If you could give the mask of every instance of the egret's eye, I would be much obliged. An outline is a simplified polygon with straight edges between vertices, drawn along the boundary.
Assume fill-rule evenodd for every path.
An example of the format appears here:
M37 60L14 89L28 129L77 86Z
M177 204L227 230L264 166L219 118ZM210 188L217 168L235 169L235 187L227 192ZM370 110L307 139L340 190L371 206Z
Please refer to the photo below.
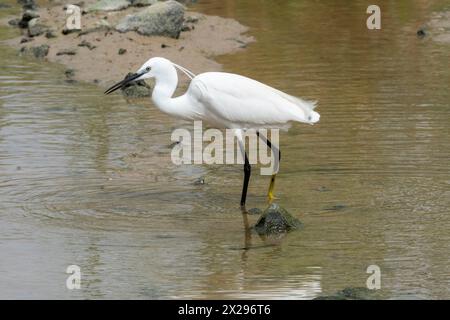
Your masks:
M148 73L151 69L152 68L148 66L147 68L146 66L146 70Z

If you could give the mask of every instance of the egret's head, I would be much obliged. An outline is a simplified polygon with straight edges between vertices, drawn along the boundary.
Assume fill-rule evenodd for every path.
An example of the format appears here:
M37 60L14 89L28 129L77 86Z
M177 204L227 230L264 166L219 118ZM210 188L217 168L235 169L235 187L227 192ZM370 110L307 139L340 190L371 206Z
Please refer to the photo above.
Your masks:
M171 77L176 76L176 72L172 63L168 60L164 58L159 57L155 57L150 59L146 62L138 69L136 73L115 84L111 87L105 91L105 95L111 93L117 90L134 81L143 80L153 78L160 78Z

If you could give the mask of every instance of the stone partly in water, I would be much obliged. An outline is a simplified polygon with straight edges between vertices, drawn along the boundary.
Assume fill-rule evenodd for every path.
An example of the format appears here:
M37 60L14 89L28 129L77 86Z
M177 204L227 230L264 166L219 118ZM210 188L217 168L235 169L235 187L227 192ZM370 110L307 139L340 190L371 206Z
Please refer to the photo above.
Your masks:
M145 81L141 80L137 81L135 81L131 83L129 83L124 87L121 90L123 94L124 95L128 97L134 98L147 97L151 96L152 91L150 86L147 85ZM134 75L134 73L128 73L126 77L124 78L126 79Z
M21 28L27 28L29 25L30 21L34 19L39 18L39 14L36 11L32 10L26 10L23 14L21 19L19 20L18 25Z
M168 36L174 38L178 38L183 25L185 9L183 5L178 2L173 0L171 0L164 2L158 2L134 15L128 15L119 22L115 29L121 32L135 31L144 35L157 35Z
M369 300L380 299L380 297L377 290L370 290L366 288L362 287L349 287L339 291L335 294L326 296L319 296L313 299L316 300Z
M88 7L87 6L87 10L88 12L99 11L116 11L126 9L129 5L130 7L130 2L126 0L100 0Z
M285 233L294 230L301 228L303 225L300 221L291 215L283 208L277 204L273 203L264 211L254 228L259 235L269 235Z
M25 47L21 48L20 52L26 54L31 54L35 57L38 58L42 58L46 56L47 56L50 47L48 45L44 44L39 46L27 48Z

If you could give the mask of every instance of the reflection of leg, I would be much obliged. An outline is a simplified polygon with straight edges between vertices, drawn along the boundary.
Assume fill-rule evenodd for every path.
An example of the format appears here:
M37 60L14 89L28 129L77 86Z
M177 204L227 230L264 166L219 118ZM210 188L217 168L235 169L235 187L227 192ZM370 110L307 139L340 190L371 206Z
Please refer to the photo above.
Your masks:
M245 236L244 241L244 250L243 257L244 259L245 251L251 248L251 229L249 225L248 216L249 215L245 212L243 212L243 220Z
M272 145L271 141L268 139L263 135L258 132L257 131L257 136L261 138L271 150L274 154L275 160L275 172L277 172L279 167L279 163L281 159L281 152L276 146ZM268 192L268 197L269 203L273 201L274 197L274 189L275 185L276 173L272 174ZM277 152L278 154L278 158L276 158L277 156Z

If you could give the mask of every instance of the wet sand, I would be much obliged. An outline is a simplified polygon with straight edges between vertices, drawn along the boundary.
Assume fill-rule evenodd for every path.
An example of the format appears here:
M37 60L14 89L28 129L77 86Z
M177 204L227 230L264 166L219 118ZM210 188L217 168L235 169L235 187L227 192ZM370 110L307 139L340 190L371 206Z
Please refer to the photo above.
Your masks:
M241 50L255 39L245 34L247 28L234 20L192 12L187 8L184 19L196 21L188 24L192 30L181 32L179 39L159 36L146 36L133 32L119 33L113 28L120 19L126 15L135 13L144 8L131 7L120 11L104 12L90 12L81 16L81 33L61 34L65 24L66 15L63 8L65 3L70 1L61 1L56 4L46 2L38 8L40 22L53 30L57 37L48 39L43 35L32 38L30 42L20 43L23 38L27 39L27 29L21 30L22 35L7 41L7 44L19 49L23 47L27 48L46 44L50 46L48 54L44 59L51 62L59 63L75 71L73 79L78 80L97 83L102 86L106 86L121 79L129 72L134 72L148 59L155 56L165 57L190 69L195 73L221 69L220 65L212 59L216 56ZM64 50L76 51L75 55L57 54ZM86 30L91 30L108 24L111 28L103 27L96 31L83 34ZM83 41L89 43L91 47L79 46ZM84 8L95 1L89 0L84 2ZM126 53L119 55L119 49L125 49ZM5 24L10 19L6 19L1 22Z

